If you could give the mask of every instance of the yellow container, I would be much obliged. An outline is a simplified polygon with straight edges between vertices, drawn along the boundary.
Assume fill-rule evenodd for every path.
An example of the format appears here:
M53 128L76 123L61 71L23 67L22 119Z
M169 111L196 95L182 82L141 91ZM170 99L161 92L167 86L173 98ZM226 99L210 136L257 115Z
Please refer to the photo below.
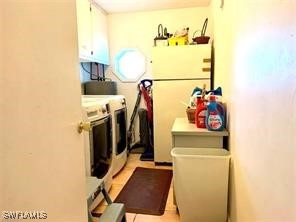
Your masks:
M172 37L168 39L169 45L169 46L184 45L188 44L188 36L185 36L181 37Z

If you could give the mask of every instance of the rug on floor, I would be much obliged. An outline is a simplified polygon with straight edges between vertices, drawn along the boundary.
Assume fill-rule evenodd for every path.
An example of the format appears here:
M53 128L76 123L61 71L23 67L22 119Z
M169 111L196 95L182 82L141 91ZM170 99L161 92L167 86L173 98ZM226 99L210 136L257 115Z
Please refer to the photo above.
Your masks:
M126 212L132 213L143 214L158 215L163 215L165 210L166 203L170 187L172 176L172 170L158 169L147 168L137 167L134 171L132 175L119 194L116 198L114 202L119 203L125 203Z

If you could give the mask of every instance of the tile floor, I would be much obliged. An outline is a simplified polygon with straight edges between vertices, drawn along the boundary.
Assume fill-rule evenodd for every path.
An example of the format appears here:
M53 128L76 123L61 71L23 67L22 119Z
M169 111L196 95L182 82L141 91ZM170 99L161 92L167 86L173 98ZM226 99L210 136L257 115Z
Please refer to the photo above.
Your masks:
M114 200L121 190L133 172L136 167L142 167L162 169L172 169L172 166L155 166L154 162L150 161L140 161L140 154L130 154L127 163L120 173L116 175L113 179L113 183L111 188L109 192L111 199ZM171 185L167 201L164 215L160 216L138 214L126 213L127 218L127 222L179 222L180 220L179 215L176 210L176 206L173 203L173 188L172 183ZM106 207L106 202L104 201L93 211L96 213L102 213Z

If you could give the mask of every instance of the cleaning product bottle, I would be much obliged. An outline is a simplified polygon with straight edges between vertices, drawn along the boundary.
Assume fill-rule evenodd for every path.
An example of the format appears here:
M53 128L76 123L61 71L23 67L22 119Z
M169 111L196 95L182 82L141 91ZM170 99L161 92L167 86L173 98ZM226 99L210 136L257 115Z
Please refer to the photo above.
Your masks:
M217 103L214 95L210 95L212 96L209 96L209 103L207 107L206 120L206 126L208 130L213 131L222 131L224 128L225 122L225 114L224 107L219 103Z
M195 116L195 122L197 127L200 128L206 128L206 123L205 123L207 107L206 108L205 101L200 97L198 97L197 100Z

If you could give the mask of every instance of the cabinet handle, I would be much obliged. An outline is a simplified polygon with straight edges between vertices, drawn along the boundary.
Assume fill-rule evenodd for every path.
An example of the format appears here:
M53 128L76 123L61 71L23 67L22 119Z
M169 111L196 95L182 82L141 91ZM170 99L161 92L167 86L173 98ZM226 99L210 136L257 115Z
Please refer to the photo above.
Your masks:
M211 68L202 68L202 71L205 72L210 72L211 70Z
M211 58L204 58L203 61L205 63L211 63Z

